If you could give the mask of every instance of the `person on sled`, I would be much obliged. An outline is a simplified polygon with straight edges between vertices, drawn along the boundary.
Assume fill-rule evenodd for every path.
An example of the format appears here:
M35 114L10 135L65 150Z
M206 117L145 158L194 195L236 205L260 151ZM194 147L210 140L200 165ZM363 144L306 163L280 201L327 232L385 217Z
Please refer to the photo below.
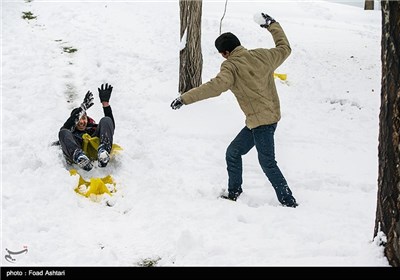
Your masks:
M107 83L98 88L99 96L104 112L104 117L101 118L98 124L90 117L87 115L87 111L94 103L94 98L92 92L88 91L85 96L84 100L80 107L73 109L68 119L60 129L58 136L63 153L68 163L70 164L74 163L86 171L89 171L94 167L88 155L83 150L83 135L87 134L91 137L98 137L100 142L97 151L98 167L106 167L110 159L110 155L113 143L113 138L115 127L115 123L111 108L109 101L113 87Z

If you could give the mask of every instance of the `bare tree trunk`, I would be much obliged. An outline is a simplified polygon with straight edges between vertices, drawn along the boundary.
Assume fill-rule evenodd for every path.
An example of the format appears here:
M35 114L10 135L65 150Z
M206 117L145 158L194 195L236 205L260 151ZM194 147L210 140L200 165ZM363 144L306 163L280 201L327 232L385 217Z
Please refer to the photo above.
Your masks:
M202 1L200 0L195 1L187 0L179 0L180 8L180 34L183 47L180 51L179 85L179 92L183 93L202 84L202 69L203 61L201 47L201 27L202 5Z
M365 10L374 10L374 0L365 0L364 9Z
M381 2L382 12L382 37L381 48L382 70L381 93L381 100L379 132L379 144L378 151L379 163L377 207L374 233L374 237L383 233L387 239L381 242L385 246L384 253L388 260L390 265L400 267L400 159L400 3L396 1L390 1L386 0Z

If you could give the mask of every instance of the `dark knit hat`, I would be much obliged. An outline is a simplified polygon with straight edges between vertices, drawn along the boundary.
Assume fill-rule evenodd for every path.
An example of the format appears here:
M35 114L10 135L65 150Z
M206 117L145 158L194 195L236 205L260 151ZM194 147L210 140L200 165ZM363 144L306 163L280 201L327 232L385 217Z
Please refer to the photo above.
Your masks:
M216 38L215 45L217 49L220 53L223 52L227 51L232 52L236 47L241 45L241 44L238 38L233 34L229 32L221 34L217 39Z

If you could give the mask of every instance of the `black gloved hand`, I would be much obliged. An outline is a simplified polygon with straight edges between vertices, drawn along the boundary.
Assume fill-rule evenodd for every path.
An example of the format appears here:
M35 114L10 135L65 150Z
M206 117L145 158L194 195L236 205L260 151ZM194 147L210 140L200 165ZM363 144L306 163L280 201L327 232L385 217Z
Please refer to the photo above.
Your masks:
M261 13L262 17L264 18L266 22L265 24L261 24L260 26L264 28L266 28L270 26L271 24L276 22L276 20L272 18L272 17L267 14Z
M113 87L107 83L106 82L105 87L103 83L101 86L101 88L98 88L100 100L102 102L109 102L109 101Z
M80 118L81 118L85 111L81 108L83 107L80 107L73 109L70 116L64 124L63 127L70 130L74 128L77 123L78 123Z
M85 111L89 109L90 107L94 105L94 99L93 95L89 90L86 94L84 99L81 105L81 108Z
M179 97L174 100L172 102L170 106L171 106L171 108L175 110L180 108L183 104L184 105L182 102L181 97Z

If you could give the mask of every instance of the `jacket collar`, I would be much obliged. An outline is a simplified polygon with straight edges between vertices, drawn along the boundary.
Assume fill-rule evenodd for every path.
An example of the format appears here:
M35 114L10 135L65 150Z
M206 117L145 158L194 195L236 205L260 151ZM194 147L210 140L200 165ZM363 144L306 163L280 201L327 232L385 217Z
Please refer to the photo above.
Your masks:
M239 56L240 54L241 53L246 50L243 46L239 45L241 46L237 46L230 54L229 58L232 57Z

